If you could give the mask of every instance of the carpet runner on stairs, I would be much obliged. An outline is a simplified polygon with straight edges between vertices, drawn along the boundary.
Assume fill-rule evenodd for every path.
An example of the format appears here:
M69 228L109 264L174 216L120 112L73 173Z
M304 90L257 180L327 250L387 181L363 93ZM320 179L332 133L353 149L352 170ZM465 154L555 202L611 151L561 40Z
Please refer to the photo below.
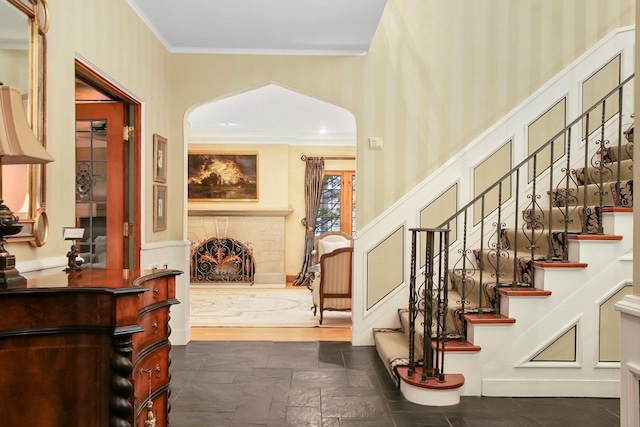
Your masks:
M499 316L500 289L522 288L533 289L534 261L562 262L568 260L567 243L569 235L584 233L594 234L603 232L603 208L631 208L633 204L633 140L619 147L610 147L597 152L592 166L576 168L563 177L564 181L551 191L547 191L547 200L551 208L541 208L536 204L523 209L518 228L497 228L498 239L485 247L461 252L465 262L450 263L449 304L446 323L446 337L459 343L462 349L478 352L480 348L466 341L466 314L479 312L487 316ZM408 345L409 325L407 309L398 309L401 327L394 329L374 329L374 336L376 348L390 375L401 386L397 367L408 364ZM417 331L414 351L417 359L423 356L424 335ZM424 318L419 314L415 325L422 330Z

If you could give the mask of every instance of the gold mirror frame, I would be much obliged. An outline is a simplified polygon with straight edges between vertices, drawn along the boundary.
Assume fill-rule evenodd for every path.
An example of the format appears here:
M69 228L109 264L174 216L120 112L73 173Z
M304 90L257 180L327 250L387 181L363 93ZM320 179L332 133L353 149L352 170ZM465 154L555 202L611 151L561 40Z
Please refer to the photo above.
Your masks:
M26 16L29 24L29 75L28 114L33 131L40 142L46 147L46 38L49 25L48 7L46 0L5 0L11 5L15 7ZM39 247L45 245L48 235L48 220L45 210L46 192L45 165L29 165L29 183L28 187L29 203L28 218L19 220L24 229L19 234L7 238L8 241L21 241L28 242L33 246Z

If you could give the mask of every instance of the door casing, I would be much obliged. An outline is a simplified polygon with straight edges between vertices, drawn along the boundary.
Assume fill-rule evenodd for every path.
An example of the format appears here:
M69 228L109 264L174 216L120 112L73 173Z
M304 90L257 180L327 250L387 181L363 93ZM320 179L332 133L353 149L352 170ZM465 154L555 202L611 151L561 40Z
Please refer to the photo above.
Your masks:
M140 172L141 158L141 105L140 101L100 73L94 70L76 57L75 64L75 76L115 100L121 101L124 105L124 124L128 129L128 148L122 159L126 177L124 183L124 195L122 200L124 213L123 222L120 226L120 231L124 232L125 223L131 224L128 231L129 237L124 239L125 248L122 253L123 264L126 268L140 270L141 230L141 176ZM124 139L124 128L121 135ZM124 259L124 254L127 254L127 260Z

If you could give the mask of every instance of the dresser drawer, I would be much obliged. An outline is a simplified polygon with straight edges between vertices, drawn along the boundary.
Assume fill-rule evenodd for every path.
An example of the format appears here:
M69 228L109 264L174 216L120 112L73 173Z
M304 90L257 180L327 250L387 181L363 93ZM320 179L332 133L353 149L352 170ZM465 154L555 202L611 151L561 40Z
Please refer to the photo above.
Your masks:
M147 354L146 354L134 364L134 368L132 374L132 380L134 388L134 413L140 413L140 408L144 405L150 394L153 396L160 392L167 392L169 381L169 343L165 343ZM161 406L154 406L154 413L164 412L166 409Z
M166 391L152 398L153 405L152 410L155 417L156 422L156 426L160 427L167 426L167 404L168 400ZM148 410L146 406L140 409L143 409L138 413L137 420L134 424L135 427L145 427L145 422L148 416Z
M173 284L173 277L170 278L166 277L161 277L153 279L141 283L141 286L149 290L139 295L141 308L145 307L149 305L165 301L169 298L174 298L175 290L169 286L170 280Z
M168 319L169 307L162 307L148 312L139 317L139 324L145 331L133 335L133 355L134 359L148 346L164 339L168 338Z

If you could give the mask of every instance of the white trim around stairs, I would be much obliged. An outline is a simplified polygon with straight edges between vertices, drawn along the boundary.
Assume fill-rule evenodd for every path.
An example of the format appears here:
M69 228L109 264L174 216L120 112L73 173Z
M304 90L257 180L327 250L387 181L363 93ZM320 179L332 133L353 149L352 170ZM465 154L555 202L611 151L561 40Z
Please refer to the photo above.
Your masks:
M535 379L530 378L524 379L515 379L511 378L497 379L485 379L482 384L483 396L540 397L592 397L596 396L604 398L615 398L620 396L620 383L617 378L597 380L591 379L578 379L574 380L568 379L567 380L563 374L562 378L556 379L549 378Z
M621 427L635 427L640 425L640 415L638 411L638 403L640 400L640 341L638 338L640 335L640 295L628 295L615 305L616 310L621 313L621 336L625 338L625 345L622 346L621 353L620 381L621 397L621 405L620 409Z
M436 406L449 406L458 404L460 401L460 389L448 389L444 390L440 389L428 389L414 386L403 381L400 381L400 388L403 395L408 401L421 405Z
M476 138L461 151L357 233L354 243L354 283L364 285L354 287L352 343L356 345L374 345L372 328L397 327L396 309L407 304L402 300L408 285L410 265L407 257L404 267L404 282L371 308L367 308L367 254L383 242L390 231L404 225L405 230L420 226L420 212L440 195L441 190L450 188L454 183L458 183L458 199L462 204L472 199L472 165L496 150L508 139L513 139L514 164L522 159L526 138L525 125L545 111L562 95L567 94L567 117L577 117L581 109L580 86L593 72L609 62L614 55L622 53L621 73L624 78L634 72L633 53L635 38L635 26L618 29L605 37L507 115ZM411 254L410 239L405 238L404 254Z

